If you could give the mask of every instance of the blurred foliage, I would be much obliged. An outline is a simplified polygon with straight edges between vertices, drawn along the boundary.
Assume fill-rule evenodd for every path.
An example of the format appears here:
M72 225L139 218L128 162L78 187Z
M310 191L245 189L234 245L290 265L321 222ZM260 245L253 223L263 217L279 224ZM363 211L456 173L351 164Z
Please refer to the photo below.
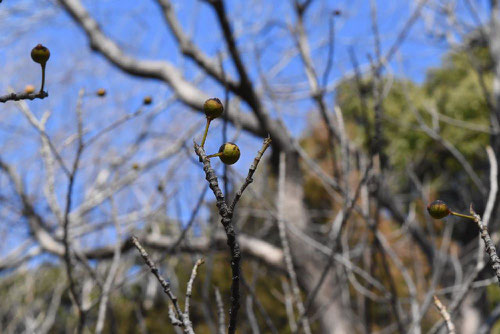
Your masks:
M152 303L145 303L146 287L149 281L146 276L150 274L141 259L137 257L137 265L134 270L139 270L138 276L125 273L129 284L116 286L111 294L104 333L141 333L143 327L150 333L176 333L168 318L169 301L156 280L152 281L156 291ZM3 298L2 313L6 317L0 320L5 325L15 316L24 316L24 311L19 309L24 304L27 310L33 300L38 300L40 305L31 310L35 317L46 312L56 286L65 280L65 273L62 267L51 264L40 265L35 271L23 271L0 280L0 294ZM211 333L208 318L216 325L217 316L214 287L219 287L226 311L230 303L230 275L228 254L206 255L207 263L213 262L213 269L207 272L206 263L200 267L194 284L190 310L191 319L196 333ZM244 261L243 266L244 277L258 297L260 303L267 312L280 333L289 333L288 322L283 304L284 297L281 282L284 277L279 273L268 273L266 268L256 266L250 261ZM179 299L180 306L184 310L185 291L192 267L198 257L183 256L177 257L166 266L161 266L160 271L167 278L171 279L173 292ZM71 328L76 328L76 312L69 298L68 290L65 289L57 315L57 319L50 333L72 332ZM247 315L247 298L252 295L242 285L241 308L239 315L239 330L243 333L251 331ZM88 323L94 326L97 317L100 289L94 286L90 294L90 302L92 306L87 314ZM258 307L253 303L253 312L262 329L267 332L268 328ZM28 293L22 288L31 283L33 287ZM209 289L207 295L201 294L206 285ZM20 328L15 332L23 332L25 328ZM210 277L210 283L205 282ZM153 252L154 256L159 256Z
M430 185L431 196L453 203L454 209L467 208L468 204L459 202L459 198L477 199L482 197L461 165L445 146L425 131L426 127L457 148L484 182L488 180L489 166L484 148L489 144L489 103L492 79L490 58L486 48L477 48L471 51L452 52L444 57L442 67L429 70L423 83L419 84L404 79L387 76L383 78L384 88L382 129L384 150L389 162L385 175L386 181L396 194L405 194L404 203L414 205L417 221L425 222L423 229L438 232L435 242L440 245L443 227L442 221L434 221L425 215L426 210L414 183L417 179ZM354 78L346 78L337 88L336 101L342 111L347 135L357 146L369 153L374 131L374 110L375 104L374 79L369 75L358 81ZM430 280L432 273L423 255L416 246L408 246L407 238L400 234L400 227L389 216L382 214L378 228L386 237L412 277L424 275L424 282L417 280L417 290L421 296L426 293L429 287L425 280ZM384 267L381 252L371 249L356 264L373 274L390 292L390 281L395 282L395 290L399 298L409 297L409 291L399 269L389 260L388 272ZM306 202L309 208L315 210L331 210L330 216L313 222L331 225L337 211L343 206L331 196L318 178L304 169ZM323 169L333 174L332 157L328 147L327 130L323 123L319 121L311 124L310 129L300 144ZM374 289L369 289L381 300L363 305L356 298L358 291L351 285L350 290L354 306L362 311L365 307L369 308L374 330L381 330L395 320L394 315L383 295ZM373 244L373 238L364 219L352 218L344 231L348 243L352 249L363 244ZM478 236L473 224L462 224L455 228L454 239L449 250L460 257L460 244ZM440 317L436 312L429 311L423 319L422 330L429 330ZM498 302L496 294L488 295L490 311ZM354 175L351 184L359 182L360 175ZM360 277L356 279L365 286L370 285ZM333 161L339 157L336 151ZM474 201L478 207L484 204Z
M488 132L489 118L489 110L486 96L491 90L490 58L485 48L469 52L453 52L446 56L441 67L429 70L423 84L419 85L404 79L384 77L385 95L383 102L384 117L382 125L384 136L385 150L390 162L390 169L397 178L401 187L407 187L407 170L409 166L419 178L429 180L443 192L456 190L451 180L468 182L461 165L443 146L423 131L419 120L457 148L471 164L480 176L484 176L488 168L484 147L489 144L489 133L466 129L461 124L481 126ZM341 107L346 123L349 138L354 139L356 143L368 149L373 131L374 115L373 108L374 104L373 79L365 76L359 84L353 79L343 81L337 91L337 103ZM483 85L476 69L481 70Z

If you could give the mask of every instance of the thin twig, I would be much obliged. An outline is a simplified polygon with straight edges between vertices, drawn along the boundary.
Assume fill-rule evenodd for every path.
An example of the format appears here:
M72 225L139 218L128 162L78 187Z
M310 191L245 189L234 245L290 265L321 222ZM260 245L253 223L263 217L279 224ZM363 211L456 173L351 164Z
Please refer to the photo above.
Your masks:
M38 131L40 135L42 140L42 144L46 143L49 147L60 166L65 174L69 177L70 173L69 169L64 162L61 156L55 146L53 142L46 132L45 128L45 124L49 117L50 113L38 120L29 108L25 102L18 102L17 106L26 118L31 125Z
M121 118L116 121L105 127L95 134L88 139L85 143L86 146L89 146L98 139L105 134L117 128L128 121L129 120L139 116L143 114L145 110L141 107L133 113L129 114L127 114Z
M198 259L193 267L191 275L187 285L185 303L185 312L184 310L185 315L189 316L189 313L190 299L192 295L192 288L195 277L196 279L197 271L198 267L205 262L204 259Z
M312 292L310 292L308 297L304 314L301 314L301 316L305 316L309 311L312 307L314 301L320 289L326 278L328 273L332 266L334 262L336 251L335 253L335 249L339 243L339 239L341 235L342 228L346 223L350 216L358 198L360 194L362 186L367 182L369 177L370 171L372 167L371 162L367 167L362 178L357 187L354 195L352 198L347 200L345 213L342 217L338 234L337 240L332 246L329 252L327 263L324 268L319 280L316 285Z
M175 313L174 309L172 305L170 305L168 315L169 313L169 318L173 326L177 326L182 327L183 325L183 324L177 317Z
M282 279L282 286L284 294L284 300L285 308L289 324L290 330L292 333L296 333L298 329L297 326L295 314L293 307L293 299L288 282L286 280L283 276Z
M99 307L98 313L98 317L95 332L95 334L100 334L104 328L104 324L106 317L106 313L108 305L109 296L113 286L118 270L120 261L121 253L121 243L122 235L120 225L117 218L117 211L115 203L112 197L111 199L112 213L112 219L115 226L117 237L114 247L114 253L112 262L109 271L108 275L104 284Z
M177 297L172 292L170 287L170 283L163 278L160 273L154 262L150 259L149 255L139 242L137 237L133 236L131 240L133 244L138 250L141 256L144 260L146 264L150 269L153 274L157 279L165 292L171 301L175 310L175 314L171 310L170 315L171 322L174 326L179 325L183 327L185 333L194 334L191 323L186 318L181 309L179 305Z
M449 333L452 334L456 333L454 324L452 323L450 315L447 310L447 309L438 298L438 297L434 295L434 303L436 307L439 311L445 322Z
M328 47L327 62L322 78L322 90L326 90L327 85L329 76L331 71L333 62L335 47L335 16L338 15L336 10L329 14L329 36L328 41L329 39Z
M169 251L170 252L174 251L180 244L184 239L187 233L193 224L198 213L202 205L208 186L205 186L201 193L195 206L191 214L190 218L188 222L182 231L180 235L176 241L171 247Z
M76 110L77 116L78 138L78 145L76 154L69 177L68 186L66 196L66 203L64 215L63 226L64 259L66 267L66 273L68 278L70 291L78 310L79 316L77 331L78 333L82 333L85 322L85 311L83 308L82 302L79 298L76 289L76 283L73 274L73 270L74 270L71 259L71 253L69 236L70 214L72 204L74 183L75 181L79 166L80 158L83 151L82 125L81 106L84 90L80 89Z
M262 148L259 150L257 155L255 158L253 163L250 168L247 176L243 184L240 188L232 202L229 209L232 214L237 203L241 197L243 192L249 184L253 182L253 178L252 178L262 157L264 153L271 143L271 139L268 135L264 140Z
M215 289L215 293L217 309L218 319L218 334L225 334L225 329L226 325L225 324L225 320L224 307L221 295L219 290L216 286Z
M486 208L483 214L483 219L484 225L488 226L488 223L492 214L498 191L498 163L494 151L491 146L487 146L486 149L490 165L490 189L486 206Z
M274 334L278 334L278 331L272 320L270 316L266 311L262 304L259 300L257 296L257 294L253 287L249 285L243 277L242 278L242 283L246 290L248 294L252 297L253 301L253 302L257 308L268 328L269 332Z
M496 275L500 286L500 259L497 254L496 249L492 241L487 229L486 225L482 222L481 218L474 210L471 203L470 212L473 217L479 228L481 237L483 240L486 248L486 252L489 256L491 260L492 264L491 265Z

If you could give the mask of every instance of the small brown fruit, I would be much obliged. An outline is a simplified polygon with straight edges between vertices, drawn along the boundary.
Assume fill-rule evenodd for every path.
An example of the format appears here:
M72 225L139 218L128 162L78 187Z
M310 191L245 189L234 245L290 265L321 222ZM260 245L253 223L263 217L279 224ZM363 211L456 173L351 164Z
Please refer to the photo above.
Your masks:
M33 85L29 84L30 85L26 85L24 90L25 92L26 93L31 94L35 92L35 87Z
M443 201L439 200L437 200L427 205L427 210L431 216L432 217L436 219L441 219L449 215L451 212L447 205Z
M220 153L222 153L219 157L221 161L225 164L231 165L235 163L239 160L240 155L240 151L238 146L235 144L231 142L227 142L220 147L219 152Z
M223 106L221 102L218 98L211 98L207 100L206 100L203 106L204 111L207 118L210 119L214 119L221 116L224 110Z
M98 95L96 96L103 97L107 94L105 93L107 93L105 89L103 88L99 88L96 93Z
M47 62L50 57L50 50L41 44L39 44L33 48L31 52L31 57L33 61L42 65L43 65Z
M146 96L145 98L144 96L143 103L145 105L149 105L151 104L153 100L151 96Z

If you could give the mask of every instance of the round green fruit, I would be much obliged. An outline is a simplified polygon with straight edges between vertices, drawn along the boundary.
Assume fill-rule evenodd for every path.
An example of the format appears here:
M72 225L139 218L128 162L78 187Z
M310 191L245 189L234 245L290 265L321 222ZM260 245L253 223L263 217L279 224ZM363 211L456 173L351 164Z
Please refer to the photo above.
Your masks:
M444 202L440 200L437 200L427 205L427 210L432 217L436 219L441 219L449 215L451 212L448 207Z
M231 165L237 162L238 161L240 156L240 152L239 147L235 144L231 142L228 142L224 144L219 148L219 153L221 153L221 155L219 155L220 160L225 164Z
M203 109L205 114L208 119L213 119L217 118L221 116L224 110L223 105L219 99L217 98L211 98L207 100L206 100L203 106Z
M41 44L39 44L33 48L31 52L31 57L33 61L42 65L46 63L50 57L50 50Z

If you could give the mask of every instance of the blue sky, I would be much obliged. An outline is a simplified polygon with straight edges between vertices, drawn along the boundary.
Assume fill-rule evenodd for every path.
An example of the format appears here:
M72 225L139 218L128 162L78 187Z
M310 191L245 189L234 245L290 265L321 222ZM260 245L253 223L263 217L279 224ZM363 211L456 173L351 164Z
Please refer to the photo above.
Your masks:
M69 16L48 0L31 0L7 1L0 4L0 66L6 75L0 76L0 92L7 92L9 86L21 91L29 82L38 87L40 79L39 66L31 61L28 51L39 42L51 48L51 58L47 66L46 85L50 98L29 102L29 106L39 116L46 110L52 110L53 115L47 126L54 139L61 141L76 128L74 110L79 88L85 88L90 95L84 101L84 124L94 131L137 109L145 95L152 95L156 105L171 95L171 90L163 83L131 77L114 68L102 56L89 50L86 37L81 29L75 25ZM200 74L195 65L180 54L155 2L151 0L102 0L83 2L105 32L115 39L122 48L139 58L150 59L165 59L182 68L187 79L198 79ZM336 8L343 13L336 21L335 52L333 68L330 78L334 82L353 69L348 54L349 47L354 49L361 64L368 64L368 54L374 55L369 0L340 1L316 0L310 11L311 15L306 22L313 49L313 57L320 71L324 68L327 46L318 47L328 34L327 13ZM265 72L271 70L294 45L282 24L293 23L295 19L288 1L228 1L228 11L235 22L233 26L239 37L239 44L253 79L257 82L258 74L252 46L263 50L262 65ZM12 104L0 105L2 110L0 136L4 144L0 154L10 162L19 164L19 171L36 194L42 193L36 187L43 166L37 161L38 142L35 133ZM418 21L389 66L394 75L422 82L428 69L439 64L446 49L445 45L429 40L424 32L423 23ZM213 13L207 5L197 0L174 1L179 20L198 46L210 56L216 56L224 47ZM391 46L414 6L414 1L378 1L378 15L383 54ZM169 212L175 212L175 206L180 202L181 217L188 218L191 207L183 204L192 201L193 189L201 190L202 171L186 162L176 175L180 180L177 200L172 202ZM203 117L186 109L178 102L162 111L150 131L175 133L175 128L200 121ZM283 118L294 134L298 136L306 129L312 104L305 100L298 100L282 106L290 112ZM278 74L272 83L286 88L298 82L306 82L300 58L294 57ZM102 155L123 151L132 138L129 134L136 131L145 119L141 119L120 129L113 138L108 138ZM239 173L245 173L261 141L242 133L238 143L245 153L236 167ZM216 151L220 145L220 124L214 124L207 146L207 152ZM222 97L223 90L210 80L202 80L199 86L211 95ZM83 190L86 184L94 179L90 162L85 173L78 179L77 188ZM108 89L108 97L102 100L91 95L100 87ZM162 178L167 163L152 171L153 178ZM232 65L226 61L225 65L227 73L234 73ZM73 151L68 148L63 155L70 160ZM65 183L61 179L59 193L63 196ZM95 157L96 151L90 151L85 158ZM271 21L270 27L263 27L263 20ZM229 139L237 130L230 128ZM278 112L269 106L273 115ZM140 153L134 159L142 159ZM142 154L151 154L153 149ZM131 208L137 204L129 203Z

